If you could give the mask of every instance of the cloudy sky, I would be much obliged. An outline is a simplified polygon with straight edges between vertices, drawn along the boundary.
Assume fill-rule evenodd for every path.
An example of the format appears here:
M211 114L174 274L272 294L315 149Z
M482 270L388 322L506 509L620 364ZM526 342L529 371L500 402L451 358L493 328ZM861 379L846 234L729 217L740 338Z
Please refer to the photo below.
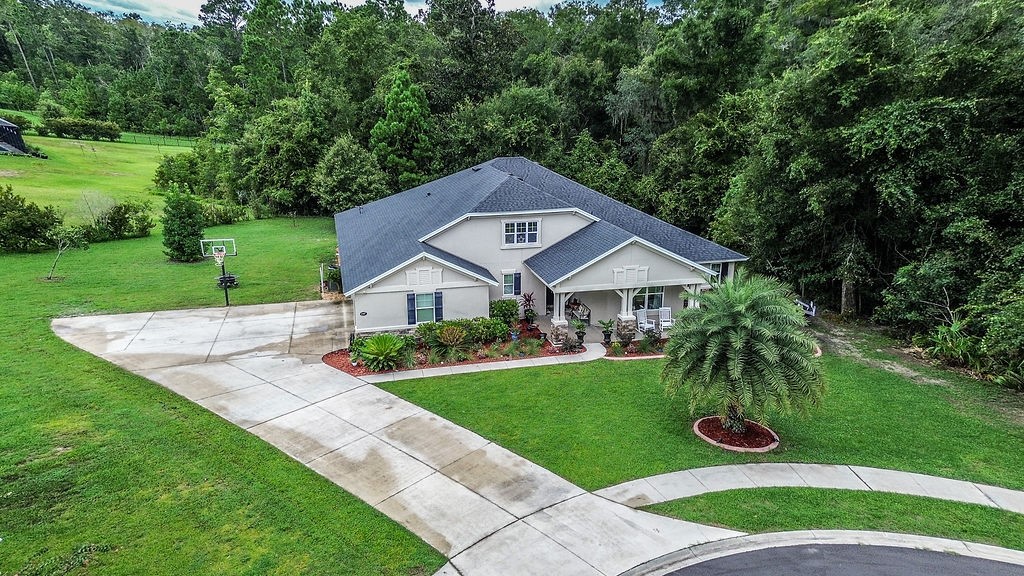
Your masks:
M199 9L205 0L79 0L80 3L97 10L113 12L117 14L133 12L138 13L148 20L159 22L170 21L191 24L198 24ZM547 7L553 4L555 0L496 0L496 7L500 10L510 10L528 6L540 6ZM406 9L413 13L419 8L425 7L425 0L406 0ZM350 5L361 4L363 0L349 0L344 3Z

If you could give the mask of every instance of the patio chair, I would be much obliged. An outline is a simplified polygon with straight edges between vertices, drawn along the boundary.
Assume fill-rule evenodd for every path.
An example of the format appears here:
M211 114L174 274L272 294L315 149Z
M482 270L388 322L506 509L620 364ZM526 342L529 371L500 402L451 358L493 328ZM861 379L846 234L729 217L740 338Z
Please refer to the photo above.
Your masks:
M638 309L634 311L637 322L637 330L641 333L655 328L655 323L647 318L647 309Z
M660 307L659 310L659 316L660 326L662 330L670 328L674 325L674 319L672 315L672 311L670 307Z

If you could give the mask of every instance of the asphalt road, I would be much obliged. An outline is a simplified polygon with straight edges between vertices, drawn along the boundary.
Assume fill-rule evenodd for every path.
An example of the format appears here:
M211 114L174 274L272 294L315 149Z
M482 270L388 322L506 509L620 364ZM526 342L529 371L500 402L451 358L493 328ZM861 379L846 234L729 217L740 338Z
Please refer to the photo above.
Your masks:
M1010 564L937 552L903 548L849 545L806 545L759 550L711 560L673 572L668 576L927 576L1024 576L1024 566Z

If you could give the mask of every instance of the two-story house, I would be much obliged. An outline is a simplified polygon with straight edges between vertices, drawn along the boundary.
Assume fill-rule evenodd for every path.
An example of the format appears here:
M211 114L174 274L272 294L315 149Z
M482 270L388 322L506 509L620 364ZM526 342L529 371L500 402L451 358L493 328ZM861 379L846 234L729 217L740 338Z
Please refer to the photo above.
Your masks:
M714 277L730 275L745 256L630 207L520 156L493 160L335 216L343 289L353 302L357 333L407 329L425 321L488 316L489 300L520 297L522 293L533 292L541 310L550 316L554 332L566 325L566 310L589 309L592 319L618 318L620 323L635 323L635 310L655 310L666 306L675 310L689 304L687 296L707 287Z

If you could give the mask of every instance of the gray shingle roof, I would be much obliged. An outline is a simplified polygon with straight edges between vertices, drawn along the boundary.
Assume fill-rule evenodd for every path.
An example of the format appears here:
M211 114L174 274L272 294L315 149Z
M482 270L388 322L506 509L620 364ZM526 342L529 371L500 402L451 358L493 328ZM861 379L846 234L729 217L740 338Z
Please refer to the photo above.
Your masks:
M347 291L361 286L431 248L418 240L468 213L493 213L578 208L607 223L586 234L612 234L607 224L639 237L692 261L701 262L744 260L742 255L627 206L522 157L496 159L371 203L335 215L343 283ZM561 254L563 269L578 259L568 249L547 254L548 262L537 261L537 266L554 269L556 255ZM447 253L434 256L479 273L484 268Z
M583 266L635 236L618 227L605 221L598 221L590 224L542 251L525 260L525 264L546 283L550 284Z
M526 183L639 237L685 258L698 263L722 261L747 260L745 256L699 236L688 232L597 192L525 158L518 157L492 159L488 164L519 177Z
M514 212L559 209L572 209L571 205L527 184L518 178L511 176L500 184L485 198L470 211L476 213L491 213Z
M421 247L423 248L423 252L468 271L480 277L491 281L497 283L490 271L479 265L428 244L421 242Z
M2 118L0 118L0 126L12 128L18 128L17 125L13 124L14 123L9 122Z

